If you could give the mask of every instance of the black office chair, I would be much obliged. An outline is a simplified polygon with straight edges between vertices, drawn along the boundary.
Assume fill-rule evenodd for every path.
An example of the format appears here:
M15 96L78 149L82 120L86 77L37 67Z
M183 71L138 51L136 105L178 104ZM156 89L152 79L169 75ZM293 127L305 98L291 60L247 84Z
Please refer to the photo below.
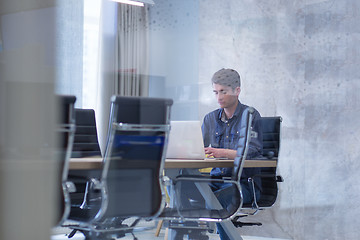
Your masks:
M170 111L172 100L166 99L135 97L127 97L113 96L111 100L111 109L107 145L105 153L101 175L99 179L91 179L91 187L88 194L88 199L97 198L100 190L101 198L94 201L90 201L82 208L78 208L77 219L72 218L78 223L68 227L81 231L87 239L113 239L125 236L126 232L132 234L137 222L142 218L153 218L158 216L165 204L165 195L162 191L162 175L165 158L165 145L170 127ZM123 219L136 218L132 225L124 224Z
M80 158L96 156L101 156L100 146L99 145L97 131L95 113L94 109L82 109L76 108L75 110L76 128L73 148L72 153L72 158Z
M259 200L254 196L254 201L250 204L244 204L241 210L246 210L247 212L243 214L238 215L233 221L235 226L239 227L257 225L259 226L263 224L257 222L242 222L238 221L240 217L245 217L250 215L254 215L260 210L272 207L276 201L278 194L278 183L283 182L283 178L277 174L277 167L272 167L268 168L261 168L261 173L248 179L254 190L254 178L261 178L262 188ZM263 133L263 153L261 158L269 159L278 161L280 146L280 141L281 139L280 134L282 118L280 117L261 117Z
M71 156L73 158L80 158L91 157L95 156L102 157L98 140L96 121L95 112L93 109L83 109L75 108L75 113L76 129L74 139L74 143ZM70 211L70 219L80 219L80 220L84 218L81 213L85 212L78 209L86 208L85 207L88 202L88 192L91 185L91 178L99 179L101 174L101 169L97 170L69 170L68 179L75 184L76 190L70 194L71 201L72 211ZM95 197L93 192L92 200L99 199L101 194L98 191L98 197Z
M237 154L235 159L232 177L216 177L201 175L191 175L181 174L171 181L171 187L173 191L171 195L175 196L175 201L174 206L170 206L165 209L159 217L170 221L169 228L176 230L176 234L175 239L183 239L183 235L188 235L192 239L209 239L203 232L207 227L200 226L196 223L211 222L220 222L226 220L230 220L235 217L242 205L243 199L241 190L240 179L242 173L244 161L246 158L249 144L251 137L251 125L254 109L250 107L243 112L241 123L241 129L239 133L240 137L238 144ZM224 193L233 197L231 203L226 206L222 206L219 200ZM216 183L223 184L228 183L229 187L213 192L211 186ZM182 184L186 184L186 187L182 187Z
M70 212L70 207L71 203L70 198L70 193L75 191L75 187L73 183L68 180L68 175L69 163L74 140L75 124L74 105L76 100L75 96L61 95L57 96L59 104L60 112L58 120L57 134L58 138L58 155L60 160L59 163L61 188L60 186L61 205L57 225L62 224L67 218Z

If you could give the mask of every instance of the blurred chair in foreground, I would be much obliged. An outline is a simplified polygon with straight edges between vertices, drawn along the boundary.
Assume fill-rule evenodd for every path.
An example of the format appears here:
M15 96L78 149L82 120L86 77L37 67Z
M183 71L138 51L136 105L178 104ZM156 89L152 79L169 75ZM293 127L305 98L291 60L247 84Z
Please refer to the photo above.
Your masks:
M98 140L95 112L93 109L83 109L75 108L75 114L76 128L73 147L71 157L75 158L98 157L102 157ZM98 190L98 198L93 195L93 199L86 199L90 187L93 182L89 181L93 178L95 179L99 179L101 174L101 169L87 169L85 170L69 170L68 179L74 183L76 187L76 191L70 194L72 210L70 213L70 218L73 219L82 218L79 209L83 208L90 201L97 201L102 196Z
M76 100L75 96L60 95L56 97L58 98L59 106L60 111L57 131L59 151L59 169L61 169L60 173L59 173L61 185L60 189L61 193L60 196L61 196L59 218L57 224L61 224L68 218L70 211L71 206L70 197L70 193L75 191L75 187L73 183L68 180L68 175L69 163L74 140L75 126L75 122L74 105Z
M75 220L77 224L69 225L72 229L81 231L87 239L114 239L122 237L127 233L133 234L134 229L139 219L151 219L160 215L165 203L165 195L162 190L163 172L165 157L165 145L170 127L170 110L173 100L167 99L113 96L111 100L111 109L107 144L100 179L90 178L91 185L85 199L98 199L94 201L89 201L77 210L77 214L69 220ZM135 218L134 222L129 225L124 223L124 219ZM100 191L100 199L97 198Z

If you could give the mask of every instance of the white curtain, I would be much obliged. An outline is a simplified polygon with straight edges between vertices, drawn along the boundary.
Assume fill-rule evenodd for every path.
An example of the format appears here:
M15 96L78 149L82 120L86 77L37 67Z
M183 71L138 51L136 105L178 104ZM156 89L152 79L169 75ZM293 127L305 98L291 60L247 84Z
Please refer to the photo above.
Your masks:
M108 125L110 110L110 102L111 96L115 94L115 90L114 90L117 66L115 66L116 45L115 41L117 33L116 27L117 9L117 3L112 1L101 1L100 23L99 30L99 47L98 76L96 94L96 105L95 110L98 129L98 134L100 146L103 154L104 154L105 150L107 135Z
M116 76L115 87L115 94L125 96L148 96L148 70L149 66L148 41L148 9L144 7L133 6L125 4L118 4L118 9L116 45L116 66L118 67Z

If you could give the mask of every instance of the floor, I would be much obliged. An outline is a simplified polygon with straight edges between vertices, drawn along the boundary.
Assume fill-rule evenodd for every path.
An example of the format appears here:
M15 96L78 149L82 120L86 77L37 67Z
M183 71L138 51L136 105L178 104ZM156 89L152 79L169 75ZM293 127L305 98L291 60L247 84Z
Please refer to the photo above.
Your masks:
M135 233L136 238L140 240L154 240L158 239L160 240L164 239L165 235L165 230L166 229L162 228L158 237L155 236L156 228L157 224L153 221L149 222L143 221L136 226L147 228L149 230L144 231L140 231ZM53 230L53 234L50 240L64 240L69 239L67 235L72 231L66 228L57 228ZM244 240L290 240L290 238L279 238L260 236L253 236L241 235ZM85 240L84 236L80 233L76 233L71 239L74 240ZM220 239L218 235L214 233L208 233L209 240L218 240ZM127 240L134 240L134 238L130 233L124 237L118 239ZM239 236L241 233L241 228L239 228ZM251 228L256 228L255 226Z
M140 240L154 240L158 239L160 240L164 239L164 234L161 234L157 237L154 236L153 233L147 232L149 233L146 233L136 234L136 237ZM243 240L284 240L286 239L272 238L260 237L252 236L242 236ZM55 235L50 239L53 240L68 240L67 236L63 234L61 235ZM84 240L84 238L82 234L77 234L79 233L75 234L73 238L70 239L74 240ZM209 236L209 240L217 240L221 239L217 236L219 235L211 234ZM127 240L132 240L134 239L131 235L123 238L120 239Z

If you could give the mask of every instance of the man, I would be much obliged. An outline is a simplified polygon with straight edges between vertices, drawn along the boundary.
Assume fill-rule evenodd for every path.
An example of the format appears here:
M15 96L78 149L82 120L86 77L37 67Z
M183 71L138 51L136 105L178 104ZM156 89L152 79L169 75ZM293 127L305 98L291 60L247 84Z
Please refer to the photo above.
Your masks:
M241 118L243 112L248 106L241 103L238 98L241 91L240 75L234 70L230 69L221 69L214 74L212 78L212 86L220 108L209 113L204 118L202 128L205 148L205 152L209 157L234 159L236 155L237 144L239 139L239 134ZM255 136L251 138L247 158L252 159L262 154L262 132L259 112L255 109L252 125L252 130ZM253 191L251 185L247 182L247 178L260 172L255 168L244 168L242 174L240 183L242 188L244 204L253 202ZM232 172L232 168L213 168L210 174L213 176L231 176ZM232 195L227 196L222 196L219 200L224 207L231 201ZM222 240L229 239L219 223L217 224L220 237ZM256 196L259 197L261 189L261 184L260 179L255 179ZM214 192L229 186L226 184L214 184L212 187Z

